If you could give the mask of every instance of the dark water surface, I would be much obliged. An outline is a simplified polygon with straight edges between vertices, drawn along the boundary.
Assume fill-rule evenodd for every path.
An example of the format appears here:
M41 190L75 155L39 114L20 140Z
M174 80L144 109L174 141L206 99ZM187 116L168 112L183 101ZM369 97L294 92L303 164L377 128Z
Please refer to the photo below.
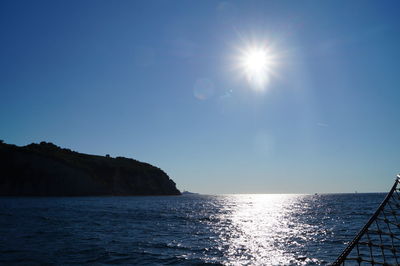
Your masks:
M385 194L328 194L326 195L234 195L206 196L200 195L161 197L92 197L70 198L0 198L0 264L6 265L15 264L35 265L40 264L91 264L179 265L212 264L235 265L268 265L325 264L333 261L368 219L384 198Z

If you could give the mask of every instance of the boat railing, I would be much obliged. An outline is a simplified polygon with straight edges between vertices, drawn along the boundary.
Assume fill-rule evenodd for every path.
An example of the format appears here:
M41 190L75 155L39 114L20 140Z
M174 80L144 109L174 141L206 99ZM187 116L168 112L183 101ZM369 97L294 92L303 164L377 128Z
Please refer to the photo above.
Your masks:
M375 265L399 265L400 259L398 256L400 256L400 192L400 173L396 178L395 182L391 189L375 212L364 226L347 246L332 265L364 265L368 264Z

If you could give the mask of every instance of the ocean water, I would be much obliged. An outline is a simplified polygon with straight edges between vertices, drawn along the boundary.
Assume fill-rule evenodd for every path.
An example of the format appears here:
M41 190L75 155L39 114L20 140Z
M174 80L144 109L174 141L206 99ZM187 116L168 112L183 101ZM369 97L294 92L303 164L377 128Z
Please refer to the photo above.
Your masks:
M68 198L0 198L0 265L85 264L92 265L113 264L152 265L199 265L206 264L239 265L321 265L333 262L347 244L368 219L383 199L386 194L358 194L294 195L223 195L216 196L194 195L155 197L90 197Z

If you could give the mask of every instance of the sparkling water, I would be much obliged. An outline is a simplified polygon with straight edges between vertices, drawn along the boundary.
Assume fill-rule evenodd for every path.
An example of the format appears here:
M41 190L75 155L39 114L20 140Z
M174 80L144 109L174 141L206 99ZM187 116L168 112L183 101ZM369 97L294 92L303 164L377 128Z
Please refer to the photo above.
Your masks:
M222 195L213 196L203 195L168 196L162 197L90 197L68 198L0 198L0 264L22 264L26 265L45 264L89 264L180 265L209 264L236 265L316 265L332 263L383 200L385 194L359 194L292 195L272 194Z

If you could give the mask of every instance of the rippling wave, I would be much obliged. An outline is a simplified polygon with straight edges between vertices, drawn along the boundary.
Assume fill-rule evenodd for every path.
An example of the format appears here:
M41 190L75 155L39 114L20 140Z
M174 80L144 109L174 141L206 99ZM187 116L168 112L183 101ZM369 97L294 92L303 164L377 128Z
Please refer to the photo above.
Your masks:
M337 194L315 195L240 195L206 196L200 195L161 197L95 197L73 198L0 198L0 264L114 264L190 265L201 264L244 265L316 265L331 263L367 220L383 198L385 194Z

